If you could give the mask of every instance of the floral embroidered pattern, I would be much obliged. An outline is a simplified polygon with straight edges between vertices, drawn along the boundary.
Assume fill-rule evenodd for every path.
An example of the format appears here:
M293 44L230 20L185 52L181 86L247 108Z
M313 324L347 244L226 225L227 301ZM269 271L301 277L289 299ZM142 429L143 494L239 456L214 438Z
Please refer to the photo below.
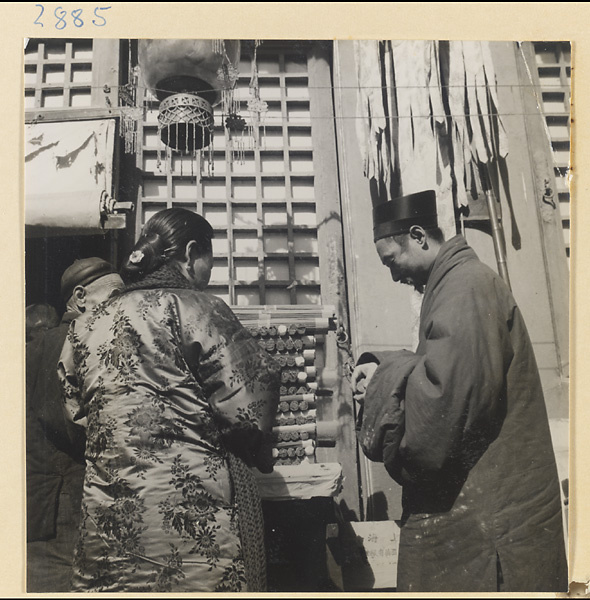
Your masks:
M215 421L212 414L208 411L204 411L196 420L195 427L195 431L197 431L201 440L207 444L211 451L207 453L208 457L212 450L214 455L219 455L222 451L220 444L221 440L219 427Z
M119 310L115 315L114 322L110 329L113 335L111 340L98 349L100 360L108 370L113 369L116 371L115 380L120 379L129 382L135 378L141 358L140 351L143 344L138 333L131 324L130 318L126 316Z
M85 322L85 327L88 332L92 331L97 320L98 320L107 313L109 309L108 305L113 299L107 301L96 306Z
M185 531L193 538L195 531L195 523L204 524L215 519L215 506L212 498L204 492L201 478L190 472L188 464L183 464L181 455L177 455L174 460L171 470L173 477L168 483L181 493L178 502L171 503L170 496L159 505L167 510L161 510L167 528L173 528L180 532ZM173 510L169 511L170 506Z
M97 419L90 419L87 429L87 435L86 456L91 459L96 459L104 454L105 450L114 448L114 434L117 424L116 420L112 418L107 418L104 422Z
M128 420L124 423L129 429L128 443L133 447L134 456L131 460L136 464L138 474L142 479L148 467L152 464L158 463L163 464L160 454L163 450L169 449L183 432L183 428L174 421L166 416L166 404L157 398L153 398L144 401L128 415Z
M243 560L240 558L235 559L224 571L220 582L215 589L216 592L226 592L241 591L246 582Z
M182 569L183 565L182 555L174 544L170 544L170 554L166 561L165 565L152 573L148 579L148 582L153 584L150 591L157 592L171 592L176 584L186 577Z
M276 374L280 372L280 367L277 362L269 355L261 351L245 356L242 361L238 361L230 376L230 384L234 386L242 384L246 386L247 390L251 393L255 393L257 385L266 386L272 386L276 379Z
M88 369L87 360L90 356L90 352L87 346L81 343L79 336L72 325L68 331L67 341L71 343L73 350L72 361L75 368L76 377L75 380L79 385L79 393L83 395L85 387L85 383L84 379Z
M60 376L67 395L70 418L87 417L87 464L80 535L74 562L74 591L176 592L202 590L235 591L247 589L237 513L220 427L244 431L248 443L259 438L249 433L277 412L278 378L259 347L224 304L206 294L183 290L173 292L157 289L123 293L93 312L79 317L64 346Z
M99 559L94 566L94 569L91 573L90 584L92 588L98 591L106 591L117 583L117 574L113 570L111 561L107 551L103 551Z
M148 526L142 526L143 521L142 514L144 507L143 500L133 495L126 497L118 498L108 506L99 507L96 513L96 520L98 531L114 542L118 557L129 553L142 553L143 549L140 542L140 535Z
M102 376L98 376L95 389L90 406L86 408L88 416L88 423L86 433L86 456L91 459L95 459L102 455L106 450L114 448L114 432L116 429L117 423L115 419L111 417L102 418L101 413L108 401L105 392L104 380Z
M161 307L161 302L162 292L159 290L150 290L143 292L142 296L137 303L137 315L144 321L146 321L148 317L148 313Z
M173 357L175 366L179 371L188 370L183 357L179 350L178 345L174 343L169 334L164 335L159 335L154 337L153 346L155 353L155 360L159 363L162 361L168 362Z
M163 516L163 527L165 531L176 530L184 539L196 541L189 553L202 555L211 567L215 566L220 556L220 549L217 539L217 533L220 528L216 523L217 514L220 508L219 502L210 494L205 489L200 478L189 471L188 464L183 464L180 454L174 460L171 470L173 477L169 482L180 494L168 496L160 505L160 511Z
M204 461L206 472L211 478L211 479L216 480L216 476L217 472L221 470L225 465L223 457L220 455L212 452L207 454Z
M156 399L151 399L143 403L129 414L129 419L124 423L130 428L129 432L131 436L136 436L145 441L153 445L155 449L160 449L169 448L177 437L182 434L183 428L176 424L173 420L166 417L166 407L165 403Z

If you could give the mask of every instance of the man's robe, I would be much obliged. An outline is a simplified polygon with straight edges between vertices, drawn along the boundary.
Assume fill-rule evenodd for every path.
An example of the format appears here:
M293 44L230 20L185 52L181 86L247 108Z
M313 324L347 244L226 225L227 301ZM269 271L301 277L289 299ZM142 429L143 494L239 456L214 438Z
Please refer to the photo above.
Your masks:
M567 569L558 477L541 383L531 343L522 316L506 284L483 263L459 235L443 244L429 276L421 310L419 342L416 352L400 351L364 355L359 362L375 359L380 364L368 385L359 440L368 458L383 462L389 473L403 486L403 514L398 567L398 591L523 591L534 592L567 591Z
M26 470L27 520L27 592L62 592L69 591L75 545L78 537L85 465L84 457L85 437L83 428L68 421L63 406L63 397L57 373L58 362L70 324L78 313L66 312L59 326L48 330L41 336L27 343L26 352Z

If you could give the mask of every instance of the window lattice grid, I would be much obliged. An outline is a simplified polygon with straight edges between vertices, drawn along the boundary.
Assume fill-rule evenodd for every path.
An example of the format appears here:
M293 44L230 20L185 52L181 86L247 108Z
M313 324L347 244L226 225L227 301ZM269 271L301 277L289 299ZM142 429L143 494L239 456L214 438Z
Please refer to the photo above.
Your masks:
M51 40L30 40L25 49L25 109L45 108L50 109L89 107L92 103L93 41L88 39L53 39Z
M260 144L254 148L248 144L249 130L243 133L244 150L240 161L235 151L236 135L232 140L222 125L221 116L216 110L212 152L204 150L195 161L190 157L182 157L164 148L158 138L157 121L157 103L147 95L146 100L146 117L141 138L143 142L137 163L143 172L143 183L138 214L138 231L151 215L165 207L181 206L197 212L209 220L216 232L213 244L215 260L209 289L235 305L264 304L320 304L319 258L310 102L307 73L307 59L289 53L261 52L258 61L260 95L268 104L268 111L260 126ZM251 70L250 60L243 60L235 96L240 99L241 113L250 127L253 123L247 108Z

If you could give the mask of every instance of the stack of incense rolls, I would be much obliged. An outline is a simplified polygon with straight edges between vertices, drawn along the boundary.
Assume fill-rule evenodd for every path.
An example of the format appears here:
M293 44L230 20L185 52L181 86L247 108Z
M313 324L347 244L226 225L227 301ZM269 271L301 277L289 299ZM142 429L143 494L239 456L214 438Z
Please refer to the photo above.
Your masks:
M333 306L315 305L267 305L259 306L238 306L232 307L234 312L245 327L253 327L258 328L275 326L291 328L295 323L316 334L325 334L328 330L336 330L335 310Z
M316 397L318 372L316 366L317 352L324 335L335 328L334 311L332 307L318 306L258 306L254 307L235 307L234 312L260 346L273 356L281 368L280 400L273 430L273 457L276 465L292 465L315 462L317 412Z

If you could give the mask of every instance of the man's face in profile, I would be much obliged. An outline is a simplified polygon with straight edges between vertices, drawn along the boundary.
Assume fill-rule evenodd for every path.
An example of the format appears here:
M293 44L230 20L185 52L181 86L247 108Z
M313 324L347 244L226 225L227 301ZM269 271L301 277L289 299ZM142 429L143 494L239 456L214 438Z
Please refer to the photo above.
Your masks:
M418 292L423 292L423 284L419 281L419 277L421 270L420 256L419 251L421 247L409 234L404 234L406 235L393 237L393 236L380 239L375 242L377 252L383 265L389 269L393 281L402 283L414 287Z

